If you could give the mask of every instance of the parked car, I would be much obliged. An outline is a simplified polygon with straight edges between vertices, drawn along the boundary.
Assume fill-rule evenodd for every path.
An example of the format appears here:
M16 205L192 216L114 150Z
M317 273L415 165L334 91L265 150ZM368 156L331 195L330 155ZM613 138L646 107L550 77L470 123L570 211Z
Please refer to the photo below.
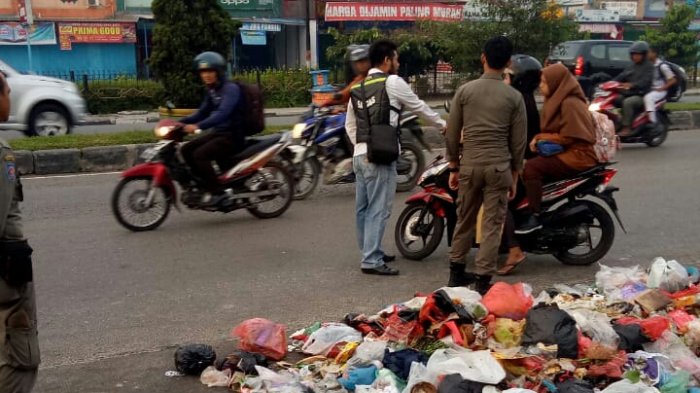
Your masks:
M609 80L617 76L631 64L629 49L633 42L629 41L605 40L583 40L581 41L569 41L561 43L553 48L548 59L550 63L563 63L576 76L589 99L593 97L596 85ZM674 102L680 100L686 89L687 76L680 81L681 85L674 97L668 97L668 101ZM683 69L679 67L684 73Z
M9 121L5 123L0 123L0 130L16 130L24 132L28 136L48 136L69 134L74 126L82 121L85 114L86 104L75 83L43 76L22 74L0 60L0 71L4 74L11 89L11 105Z

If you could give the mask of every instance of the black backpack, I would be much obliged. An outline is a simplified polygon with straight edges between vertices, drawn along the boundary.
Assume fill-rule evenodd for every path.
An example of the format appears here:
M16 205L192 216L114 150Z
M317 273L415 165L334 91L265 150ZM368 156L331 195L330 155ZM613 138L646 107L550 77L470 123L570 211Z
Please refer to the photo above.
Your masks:
M243 82L235 82L241 90L241 99L243 100L240 113L242 114L244 131L246 136L250 136L258 134L265 130L265 121L263 96L261 88L255 84L250 84Z
M667 61L663 61L661 65L665 64L669 67L674 74L675 78L677 82L670 88L667 93L667 97L674 97L678 95L679 89L682 94L686 91L687 81L687 77L685 73L681 70L679 66L673 63ZM660 69L659 71L661 76L665 81L665 77Z

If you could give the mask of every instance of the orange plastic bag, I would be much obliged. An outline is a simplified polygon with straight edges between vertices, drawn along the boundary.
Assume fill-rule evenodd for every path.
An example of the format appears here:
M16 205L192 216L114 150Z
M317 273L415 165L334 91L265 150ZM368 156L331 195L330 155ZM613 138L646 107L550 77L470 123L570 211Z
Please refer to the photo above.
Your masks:
M245 321L234 328L231 333L232 337L240 339L240 348L245 351L259 353L272 360L281 360L287 355L287 339L284 325L278 324L263 318L253 318Z
M532 289L524 283L517 283L512 285L504 282L496 282L482 299L482 304L486 307L490 314L500 318L508 318L514 320L523 320L532 306L534 301L531 295Z

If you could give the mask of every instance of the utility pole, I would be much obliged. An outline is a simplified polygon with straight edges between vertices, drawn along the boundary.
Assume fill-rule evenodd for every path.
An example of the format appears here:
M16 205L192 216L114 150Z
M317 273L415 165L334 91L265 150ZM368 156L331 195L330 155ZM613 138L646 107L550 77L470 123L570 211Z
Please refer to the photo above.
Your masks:
M27 51L28 59L28 67L30 74L33 70L33 64L31 42L31 32L34 20L33 19L33 14L32 9L31 0L18 0L19 4L18 11L20 24L22 25L25 30L26 34Z
M305 9L306 31L306 67L311 69L311 14L310 10L311 4L311 0L305 0Z

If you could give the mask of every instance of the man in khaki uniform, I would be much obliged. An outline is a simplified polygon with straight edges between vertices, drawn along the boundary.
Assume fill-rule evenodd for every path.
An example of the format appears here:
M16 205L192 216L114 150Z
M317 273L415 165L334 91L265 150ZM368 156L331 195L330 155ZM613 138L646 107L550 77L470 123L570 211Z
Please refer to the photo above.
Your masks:
M509 63L514 48L506 37L495 37L488 41L482 55L484 73L481 78L463 85L457 92L452 101L446 136L447 142L447 158L450 164L450 188L459 189L458 218L450 254L450 277L448 286L466 286L475 283L475 289L483 294L490 288L491 277L497 266L498 252L508 199L514 196L519 174L522 170L525 150L527 125L525 104L521 95L518 91L503 83L502 75ZM474 242L478 212L483 203L484 210L482 238L473 271L465 272L465 258ZM460 140L463 136L463 145L460 161Z
M22 233L21 218L18 204L22 199L22 191L17 172L16 158L6 142L0 139L0 359L0 393L30 393L36 380L38 366L40 361L39 356L36 321L36 312L32 273L31 248ZM4 78L0 72L0 121L7 121L9 109L9 88Z

